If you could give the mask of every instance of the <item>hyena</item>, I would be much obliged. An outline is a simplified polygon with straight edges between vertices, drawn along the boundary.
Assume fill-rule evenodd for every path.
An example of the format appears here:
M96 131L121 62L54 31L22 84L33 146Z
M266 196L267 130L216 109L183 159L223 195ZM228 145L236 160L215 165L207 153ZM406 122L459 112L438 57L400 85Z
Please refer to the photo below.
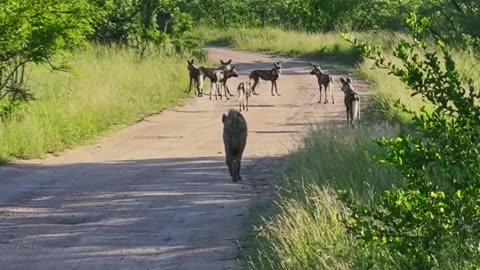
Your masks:
M250 73L249 78L254 81L254 83L252 87L252 92L254 95L258 95L255 91L255 89L259 82L259 78L260 79L268 81L271 81L271 92L272 96L274 96L274 92L273 91L275 86L275 91L278 96L281 96L278 92L277 83L277 81L280 75L282 67L281 66L280 62L276 62L272 64L275 66L270 70L254 70Z
M195 84L195 94L199 97L201 97L203 93L203 72L196 66L195 61L194 59L190 60L187 60L188 65L187 68L189 71L190 82L189 85L189 89L188 93L190 93L192 88L192 82L196 83Z
M350 78L345 79L341 78L340 79L340 80L342 84L341 90L344 92L345 96L344 101L346 108L347 119L347 123L353 128L355 128L355 126L354 121L357 120L359 125L360 125L360 97L354 90Z
M243 153L246 145L247 139L247 124L245 119L240 112L236 111L238 110L230 109L227 115L223 114L222 116L223 128L223 140L225 149L226 159L226 163L231 177L233 182L236 182L243 179L240 175L241 162Z
M318 81L320 96L318 103L322 103L322 87L324 90L325 99L324 104L329 103L327 94L327 90L329 91L331 96L332 102L333 105L334 103L333 90L333 77L327 73L323 72L318 64L312 64L313 69L311 70L310 74L315 75L316 75Z
M248 112L248 100L251 95L251 82L249 81L247 82L243 82L239 83L238 88L237 86L238 96L239 110L241 113L241 111L246 109Z

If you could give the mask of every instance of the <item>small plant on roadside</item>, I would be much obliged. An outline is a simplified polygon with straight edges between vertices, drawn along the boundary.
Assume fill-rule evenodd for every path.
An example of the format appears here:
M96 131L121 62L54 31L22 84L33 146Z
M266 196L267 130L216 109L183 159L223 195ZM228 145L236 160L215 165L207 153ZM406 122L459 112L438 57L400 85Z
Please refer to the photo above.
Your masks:
M404 111L410 114L415 131L392 139L383 138L377 141L378 145L388 148L388 154L378 162L394 165L402 174L403 184L390 190L383 192L373 207L363 206L353 200L351 195L344 190L338 192L339 197L352 211L351 216L345 221L347 226L362 243L365 251L382 248L396 259L397 267L404 269L430 269L452 265L456 268L473 268L480 263L480 93L472 79L462 77L445 43L436 38L436 49L431 49L428 33L430 22L427 18L419 19L413 13L406 21L414 38L411 40L402 39L394 50L394 56L402 61L403 66L399 67L385 59L381 47L372 47L345 34L344 38L353 44L362 55L375 61L375 67L386 69L391 74L397 77L411 89L412 96L420 95L425 102L433 105L433 110L422 109L418 112L410 111L403 107ZM448 250L455 255L444 256ZM368 267L373 269L375 261Z

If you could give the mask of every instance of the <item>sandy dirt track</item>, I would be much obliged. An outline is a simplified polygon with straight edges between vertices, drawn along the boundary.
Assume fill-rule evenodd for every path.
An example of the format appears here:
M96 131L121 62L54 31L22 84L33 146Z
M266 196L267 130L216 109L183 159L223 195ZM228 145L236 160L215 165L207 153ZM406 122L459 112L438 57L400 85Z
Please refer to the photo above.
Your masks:
M0 269L64 270L75 269L99 270L136 269L193 269L198 270L239 269L237 240L246 229L245 219L252 197L271 185L271 176L278 168L282 157L297 146L299 137L313 121L324 123L344 118L343 94L339 89L338 75L335 75L335 104L318 104L318 88L315 76L308 74L310 68L307 62L221 48L209 48L209 56L213 61L232 59L240 73L240 77L229 80L229 87L235 95L231 100L209 100L207 96L187 100L183 106L167 110L100 140L95 144L68 151L59 156L16 163L0 168ZM243 113L248 123L249 131L242 172L244 180L237 185L231 182L224 162L221 115L230 108L236 108L236 86L239 80L245 80L252 69L270 69L275 60L281 61L284 68L278 84L281 97L270 96L270 83L262 82L257 91L261 95L251 98L250 111ZM353 81L361 94L366 88ZM204 88L210 88L207 80Z

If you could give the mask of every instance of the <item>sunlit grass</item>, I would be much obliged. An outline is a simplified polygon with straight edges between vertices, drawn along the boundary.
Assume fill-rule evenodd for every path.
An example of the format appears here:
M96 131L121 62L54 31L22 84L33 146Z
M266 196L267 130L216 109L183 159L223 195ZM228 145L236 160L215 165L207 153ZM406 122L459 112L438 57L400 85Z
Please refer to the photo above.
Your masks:
M188 79L184 60L157 54L153 54L139 62L136 52L124 49L96 47L74 52L71 73L52 71L44 66L31 67L28 81L36 100L9 119L0 124L0 158L4 160L14 157L21 158L41 157L44 153L56 153L68 148L85 143L108 131L120 128L150 114L156 113L177 103L185 96Z

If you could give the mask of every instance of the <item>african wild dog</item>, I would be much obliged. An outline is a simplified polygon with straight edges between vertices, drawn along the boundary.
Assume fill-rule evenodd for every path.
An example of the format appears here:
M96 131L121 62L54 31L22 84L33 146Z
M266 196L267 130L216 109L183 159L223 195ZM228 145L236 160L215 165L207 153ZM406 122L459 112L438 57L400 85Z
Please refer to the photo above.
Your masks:
M232 68L232 64L231 66L232 59L230 59L227 61L220 60L221 65L220 69L221 69L226 72L224 78L221 82L224 89L228 95L233 96L233 94L231 94L227 85L227 80L232 77L238 77L238 73L227 72L228 70L229 72Z
M241 111L246 109L248 112L248 100L251 95L251 84L250 80L247 82L243 82L239 83L237 90L238 92L238 96L239 110L241 113Z
M226 158L226 163L231 177L234 183L241 180L240 172L242 156L246 145L247 139L247 124L245 119L240 112L236 111L238 110L230 109L227 115L223 114L222 116L223 128L223 139Z
M254 70L250 73L249 78L254 81L254 83L252 87L252 92L254 95L258 95L255 91L255 89L259 82L259 79L270 81L271 81L271 93L273 97L274 95L273 90L275 86L276 95L281 96L279 95L277 85L277 81L280 75L282 67L281 66L280 62L276 62L272 64L275 66L270 70Z
M311 70L310 74L315 75L316 75L318 81L320 96L318 103L322 103L322 87L323 87L325 95L325 100L324 104L328 103L329 101L328 102L327 90L329 91L332 99L332 104L334 104L333 89L333 77L327 73L323 72L318 64L312 64L313 69Z
M209 78L211 83L210 92L210 98L211 100L211 96L212 88L215 92L215 97L217 100L217 93L220 97L221 100L222 98L221 90L225 85L226 78L234 77L238 77L238 73L235 68L235 65L233 65L227 70L223 71L222 69L210 68L200 67L200 69L203 73L205 77ZM227 90L228 89L224 88L225 96L227 100L229 99L227 95Z
M187 60L188 65L187 68L189 71L190 82L189 85L189 89L188 93L190 93L192 88L192 80L195 84L195 94L199 97L201 97L203 93L203 82L204 78L203 77L203 73L195 64L195 60L193 59L191 60Z
M341 78L340 79L340 80L342 84L341 90L344 92L345 96L344 101L346 108L347 119L347 123L353 127L351 128L355 128L355 126L354 121L357 120L359 125L360 125L360 98L358 94L354 91L350 78L345 79Z

